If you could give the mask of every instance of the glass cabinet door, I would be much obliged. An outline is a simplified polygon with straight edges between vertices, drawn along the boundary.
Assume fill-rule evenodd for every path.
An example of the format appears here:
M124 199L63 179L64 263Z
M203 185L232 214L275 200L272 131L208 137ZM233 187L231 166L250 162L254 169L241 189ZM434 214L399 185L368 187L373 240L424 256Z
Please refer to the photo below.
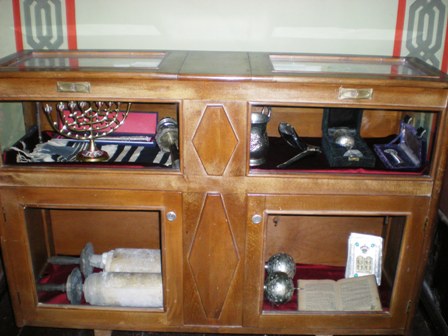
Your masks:
M247 241L245 315L244 321L248 325L261 327L288 328L303 332L322 333L328 331L349 332L353 326L367 330L378 329L404 330L407 323L407 314L415 303L418 266L422 257L426 210L430 200L423 198L379 196L289 195L254 195L248 197Z
M68 325L80 325L108 329L118 328L121 323L144 329L152 325L179 325L181 316L178 303L182 301L181 289L182 279L182 194L175 192L120 191L72 189L35 190L24 188L17 190L2 190L5 218L3 243L5 262L10 272L11 295L19 324L54 325L62 321Z

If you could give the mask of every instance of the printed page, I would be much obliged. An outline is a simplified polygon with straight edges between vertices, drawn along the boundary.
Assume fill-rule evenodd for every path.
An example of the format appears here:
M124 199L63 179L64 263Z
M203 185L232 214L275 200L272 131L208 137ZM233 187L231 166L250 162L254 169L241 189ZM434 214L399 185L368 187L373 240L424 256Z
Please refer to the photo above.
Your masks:
M338 310L338 300L335 287L336 282L332 280L298 280L298 311L331 311Z
M379 297L375 276L372 275L353 278L342 279L337 282L338 290L341 301L341 310L346 311L381 311L382 309Z

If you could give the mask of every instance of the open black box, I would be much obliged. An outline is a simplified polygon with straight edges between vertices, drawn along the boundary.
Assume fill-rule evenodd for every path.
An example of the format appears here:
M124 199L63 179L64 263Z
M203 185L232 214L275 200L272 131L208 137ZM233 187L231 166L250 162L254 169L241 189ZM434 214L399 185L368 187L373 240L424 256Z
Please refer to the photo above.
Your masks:
M366 143L360 136L360 132L362 117L362 110L350 108L324 108L322 124L322 148L330 167L361 167L370 168L375 166L375 156ZM336 142L336 134L342 130L350 137L354 139L354 145L350 148L344 147ZM355 155L349 154L354 151Z

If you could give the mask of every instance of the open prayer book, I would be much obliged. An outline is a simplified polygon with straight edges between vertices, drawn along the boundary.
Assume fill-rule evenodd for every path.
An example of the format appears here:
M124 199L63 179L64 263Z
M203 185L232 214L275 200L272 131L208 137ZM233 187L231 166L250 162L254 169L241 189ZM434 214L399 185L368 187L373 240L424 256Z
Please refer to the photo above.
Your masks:
M374 274L360 277L341 279L337 281L333 280L298 280L298 311L381 311L382 309Z

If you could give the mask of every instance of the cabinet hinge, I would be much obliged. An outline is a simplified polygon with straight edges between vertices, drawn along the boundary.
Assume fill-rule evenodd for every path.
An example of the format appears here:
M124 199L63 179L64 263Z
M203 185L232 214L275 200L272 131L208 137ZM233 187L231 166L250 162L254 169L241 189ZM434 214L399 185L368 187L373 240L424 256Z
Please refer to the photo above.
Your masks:
M412 304L412 300L409 300L407 303L406 310L406 314L410 314L409 313L411 309Z
M3 207L1 208L2 212L3 220L6 224L6 214Z
M0 220L0 238L2 244L3 242L3 230L6 224L6 213L3 206L1 207L1 211L3 219L4 220Z
M423 226L423 232L427 232L426 231L429 221L428 217L425 217L425 218Z
M16 293L17 297L17 301L19 305L21 305L21 301L20 294L19 292Z

